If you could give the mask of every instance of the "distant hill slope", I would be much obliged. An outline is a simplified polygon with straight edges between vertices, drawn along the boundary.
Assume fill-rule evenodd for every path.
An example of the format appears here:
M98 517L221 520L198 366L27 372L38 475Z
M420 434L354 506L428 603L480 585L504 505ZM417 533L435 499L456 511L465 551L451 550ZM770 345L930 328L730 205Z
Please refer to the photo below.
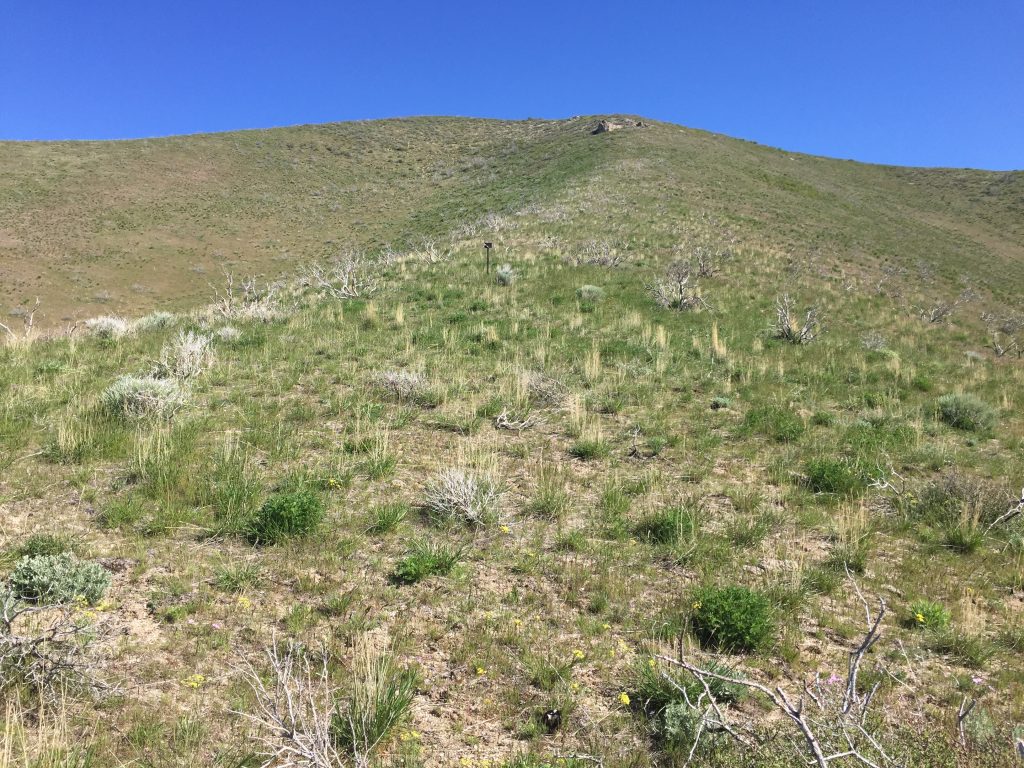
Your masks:
M343 247L406 246L425 236L446 238L460 226L493 212L512 219L515 232L577 238L605 238L635 250L666 251L701 217L710 218L737 243L855 274L871 273L884 265L933 273L952 291L968 276L973 287L1000 303L1013 302L1024 284L1024 173L886 167L801 155L664 123L644 121L644 127L591 135L597 116L555 121L509 121L426 117L114 142L0 142L0 299L4 310L39 294L47 321L112 311L136 314L155 305L186 306L206 298L222 267L274 275Z

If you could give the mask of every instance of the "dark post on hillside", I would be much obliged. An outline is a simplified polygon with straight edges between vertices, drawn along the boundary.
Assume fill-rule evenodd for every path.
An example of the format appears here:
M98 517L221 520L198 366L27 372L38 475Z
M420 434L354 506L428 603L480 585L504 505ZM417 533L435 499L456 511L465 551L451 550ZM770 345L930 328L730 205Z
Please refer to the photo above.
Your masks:
M486 258L485 265L485 272L489 274L490 270L490 256L493 245L493 243L489 241L485 241L484 246Z

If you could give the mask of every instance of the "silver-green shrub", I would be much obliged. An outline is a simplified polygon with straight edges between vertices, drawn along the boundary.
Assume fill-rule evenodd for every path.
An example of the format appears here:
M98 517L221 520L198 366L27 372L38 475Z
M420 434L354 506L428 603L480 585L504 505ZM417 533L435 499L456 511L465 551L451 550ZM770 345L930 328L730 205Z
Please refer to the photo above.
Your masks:
M455 523L485 524L493 522L498 518L501 503L502 489L489 473L456 468L449 468L438 473L427 486L425 504L432 514L444 522Z
M186 404L187 393L175 379L159 378L152 376L121 376L103 392L100 399L103 406L110 413L127 419L139 419L151 417L162 418L170 418Z
M83 599L90 604L98 603L111 584L110 573L97 563L81 560L69 552L55 555L24 556L16 565L8 580L10 592L15 596L24 600L47 604L67 604Z

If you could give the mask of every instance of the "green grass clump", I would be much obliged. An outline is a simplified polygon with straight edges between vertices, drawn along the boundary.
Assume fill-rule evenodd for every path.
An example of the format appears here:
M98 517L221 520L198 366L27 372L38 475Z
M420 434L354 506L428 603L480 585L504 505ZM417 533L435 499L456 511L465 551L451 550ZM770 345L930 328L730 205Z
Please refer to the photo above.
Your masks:
M926 599L919 599L912 602L908 607L907 624L912 627L933 630L943 630L948 627L951 617L950 611L940 603Z
M764 649L774 637L776 629L770 601L761 593L742 586L704 587L694 591L691 609L691 625L694 633L705 647L731 652L751 652Z
M936 532L944 545L955 551L967 554L975 551L983 544L987 529L1006 512L1010 503L1010 495L1005 488L993 481L965 474L959 471L952 471L924 485L916 496L911 495L903 510L910 521L924 524Z
M937 402L938 411L941 419L950 426L961 430L986 434L993 430L997 421L997 412L985 402L970 394L956 394L952 393L940 397Z
M746 432L760 434L778 442L791 442L796 440L803 434L805 427L801 418L794 412L787 408L775 405L768 405L751 409L744 417L743 428Z
M324 517L324 504L319 495L311 489L301 488L292 490L286 490L270 495L258 510L249 524L249 539L258 544L275 544L290 538L310 534L318 528Z
M47 604L69 604L81 599L92 605L98 603L111 584L111 574L97 563L84 561L69 553L52 555L41 555L24 557L17 563L8 580L8 588L14 596L25 600Z
M552 519L559 519L564 515L570 504L570 498L565 489L565 481L561 474L555 471L545 469L540 472L537 489L527 508L530 514L543 518Z
M409 510L409 505L403 502L394 502L380 505L373 510L371 521L368 531L373 534L380 535L395 531L408 514Z
M610 447L606 441L600 437L582 437L576 440L570 448L570 455L583 461L588 461L605 458L610 454Z
M70 552L74 553L77 545L67 536L55 534L33 534L18 546L16 552L21 557L31 557L59 555Z
M690 505L677 505L659 510L644 517L634 526L634 536L651 544L666 546L674 546L693 540L700 531L699 510Z
M395 582L403 584L413 584L433 575L447 575L463 557L463 549L450 546L444 543L419 540L413 542L406 556L399 560L395 567L392 577Z
M866 488L866 480L863 474L847 460L824 457L808 460L805 469L806 483L809 489L816 493L832 494L843 496L852 496L860 493Z
M392 738L395 728L408 719L420 678L416 670L410 667L399 667L391 652L373 653L368 649L359 649L347 697L339 703L331 725L331 731L337 746L349 754L364 759L387 743Z

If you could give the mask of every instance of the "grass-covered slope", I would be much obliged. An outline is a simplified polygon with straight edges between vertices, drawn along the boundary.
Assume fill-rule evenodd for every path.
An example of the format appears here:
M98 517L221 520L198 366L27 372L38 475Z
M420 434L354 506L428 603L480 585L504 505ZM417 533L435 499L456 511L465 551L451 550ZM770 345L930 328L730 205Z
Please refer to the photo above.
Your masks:
M1020 176L881 168L798 156L662 124L591 136L589 119L556 123L414 120L104 145L7 145L21 179L0 181L22 243L46 232L77 248L100 240L143 258L133 237L165 250L137 267L169 281L106 303L129 317L98 319L68 334L23 339L15 316L0 361L0 766L260 766L291 749L319 754L296 765L463 766L794 766L811 756L805 739L753 683L803 696L810 727L827 752L848 750L842 726L872 763L935 767L1012 765L1024 715L1024 517L1014 516L1024 475L1019 303ZM169 233L240 249L181 272L179 244L151 240ZM842 715L849 656L880 609L879 638L860 661L852 716ZM288 273L319 259L332 290L303 277L240 292L245 272ZM133 267L96 251L76 275L108 275L113 294ZM807 344L780 339L779 304L789 295L793 330ZM361 245L365 253L334 274L325 257ZM495 271L483 272L482 239L495 241ZM673 659L713 673L706 689ZM56 277L73 262L31 262ZM277 722L288 693L301 716ZM220 262L238 276L228 301ZM136 179L140 166L180 176ZM71 292L68 313L95 309ZM58 191L93 183L91 195ZM720 717L745 743L720 733Z
M892 168L805 156L662 123L646 122L644 128L591 136L597 118L518 122L449 118L414 118L115 142L0 143L0 257L5 277L0 292L6 310L41 296L40 320L50 324L103 312L138 312L169 302L182 308L200 302L224 265L273 276L344 247L406 246L425 237L442 237L490 212L510 216L583 194L595 205L585 223L591 237L619 236L640 248L671 246L689 216L711 212L745 242L852 271L873 270L880 264L931 268L951 282L967 276L976 288L1011 298L1024 284L1024 174ZM567 210L578 224L580 210Z

